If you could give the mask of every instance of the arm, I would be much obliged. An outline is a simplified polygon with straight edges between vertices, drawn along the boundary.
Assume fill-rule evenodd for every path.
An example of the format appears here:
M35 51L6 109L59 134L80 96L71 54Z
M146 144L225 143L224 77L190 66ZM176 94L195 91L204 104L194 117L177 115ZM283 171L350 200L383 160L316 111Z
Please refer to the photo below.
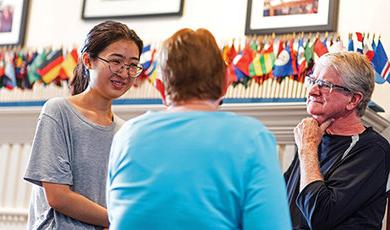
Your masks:
M314 229L332 229L354 213L362 209L362 207L370 205L370 201L376 200L380 193L384 194L386 181L385 151L380 147L372 145L367 145L357 151L350 152L349 157L345 159L331 175L324 181L316 181L309 184L301 191L297 198L296 204L305 217L309 225ZM371 153L375 153L375 158Z
M107 210L103 207L91 201L85 197L75 192L71 191L68 185L55 184L55 183L42 182L43 187L45 191L46 196L49 206L53 208L59 212L65 215L89 224L101 226L108 227L109 223L107 214Z
M378 144L367 144L357 149L355 148L343 162L325 180L321 174L319 167L317 147L322 136L323 128L318 126L315 121L308 119L304 119L297 127L294 131L296 142L298 146L301 176L300 193L297 198L297 204L311 228L316 229L331 229L339 224L349 216L360 209L376 194L381 191L387 177L386 173L385 160L386 150Z
M326 129L332 121L328 121L324 122L321 126L312 118L305 118L300 122L294 130L294 136L298 149L298 155L300 163L300 192L309 184L315 181L323 181L323 177L320 171L318 156L318 147L321 141L321 139Z

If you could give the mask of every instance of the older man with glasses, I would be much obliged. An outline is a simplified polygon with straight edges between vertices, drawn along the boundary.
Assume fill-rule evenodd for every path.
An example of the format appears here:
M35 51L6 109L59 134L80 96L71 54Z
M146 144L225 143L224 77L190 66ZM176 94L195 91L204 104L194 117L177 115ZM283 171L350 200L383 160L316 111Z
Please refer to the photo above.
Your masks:
M366 57L358 53L345 52L339 53L326 54L319 59L312 75L306 77L306 84L309 90L307 101L307 112L312 116L302 120L293 131L297 148L297 155L285 174L291 215L294 229L380 229L386 206L386 185L390 163L390 146L388 141L370 127L365 127L361 120L374 88L374 70Z

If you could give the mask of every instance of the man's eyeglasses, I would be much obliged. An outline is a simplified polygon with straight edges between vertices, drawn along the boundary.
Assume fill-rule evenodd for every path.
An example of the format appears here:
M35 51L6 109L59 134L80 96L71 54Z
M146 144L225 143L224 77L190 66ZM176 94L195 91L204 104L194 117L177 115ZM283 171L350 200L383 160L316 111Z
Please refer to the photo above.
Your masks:
M337 88L340 89L341 89L347 92L351 93L353 92L349 89L343 86L331 83L330 82L318 79L317 79L310 75L305 77L305 85L308 87L312 87L316 84L317 84L319 88L326 88L330 89L330 92L332 92L332 90Z
M143 67L140 63L137 64L133 63L129 64L125 64L123 60L117 60L119 59L111 60L107 60L103 58L99 57L97 57L98 59L103 61L107 63L111 72L117 74L123 73L121 72L125 69L126 69L128 76L132 78L136 78L142 73Z

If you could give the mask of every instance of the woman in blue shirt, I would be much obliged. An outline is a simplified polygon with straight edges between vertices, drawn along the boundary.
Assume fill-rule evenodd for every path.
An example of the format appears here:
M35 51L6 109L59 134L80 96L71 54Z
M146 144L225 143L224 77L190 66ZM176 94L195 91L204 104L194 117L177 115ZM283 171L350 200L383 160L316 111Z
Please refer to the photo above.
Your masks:
M110 157L107 193L109 217L112 229L278 229L285 230L291 228L284 183L278 164L275 138L259 121L249 117L240 116L230 112L217 111L226 89L226 67L220 50L212 34L204 29L193 30L189 29L182 29L164 42L161 49L159 62L164 83L167 109L159 112L148 112L127 122L114 138Z

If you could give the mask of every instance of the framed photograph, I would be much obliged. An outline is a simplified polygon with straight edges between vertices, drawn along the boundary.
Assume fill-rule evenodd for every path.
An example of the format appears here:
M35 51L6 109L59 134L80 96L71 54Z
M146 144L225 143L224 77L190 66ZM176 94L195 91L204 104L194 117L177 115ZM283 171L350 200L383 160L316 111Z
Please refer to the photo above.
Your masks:
M338 0L248 0L245 33L246 35L255 34L265 34L274 33L279 34L295 32L309 32L336 31L337 21Z
M101 19L131 18L147 17L166 16L182 16L183 12L184 0L117 0L83 0L82 15L82 19L86 20Z
M0 0L0 46L11 45L23 45L25 31L27 14L28 8L28 0Z

